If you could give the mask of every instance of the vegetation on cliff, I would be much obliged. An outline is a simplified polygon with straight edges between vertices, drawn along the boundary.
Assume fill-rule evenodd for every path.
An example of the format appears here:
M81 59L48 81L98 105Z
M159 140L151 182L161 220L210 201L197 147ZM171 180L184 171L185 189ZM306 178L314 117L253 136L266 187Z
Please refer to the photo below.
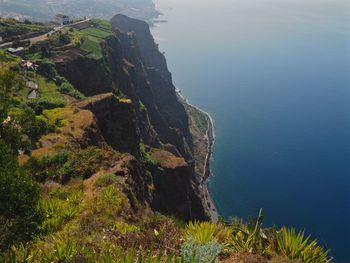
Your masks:
M112 20L113 32L106 21L94 20L95 29L83 32L73 29L58 32L45 41L37 43L25 50L24 59L32 59L37 68L24 68L22 59L0 52L0 165L0 262L248 262L330 262L329 254L314 241L293 229L262 228L263 216L261 210L257 218L247 222L221 219L216 223L210 223L200 188L208 147L199 146L201 137L207 136L208 120L201 112L178 101L164 58L157 49L148 30L146 40L138 39L126 29L127 18L123 16ZM87 35L103 39L99 43L100 57L90 56L82 51L81 40ZM140 21L130 20L137 32L146 26ZM34 89L36 93L35 99L27 95ZM99 35L101 30L109 35Z

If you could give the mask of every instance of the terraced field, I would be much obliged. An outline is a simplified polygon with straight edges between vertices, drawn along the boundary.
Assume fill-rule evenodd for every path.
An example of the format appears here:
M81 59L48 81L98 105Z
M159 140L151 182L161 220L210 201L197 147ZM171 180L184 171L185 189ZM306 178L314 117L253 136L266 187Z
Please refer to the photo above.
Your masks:
M102 56L102 49L101 44L104 40L104 39L113 34L112 28L108 21L99 19L94 19L90 22L92 26L79 31L83 36L83 43L81 47L83 49L92 53L89 56L99 60Z

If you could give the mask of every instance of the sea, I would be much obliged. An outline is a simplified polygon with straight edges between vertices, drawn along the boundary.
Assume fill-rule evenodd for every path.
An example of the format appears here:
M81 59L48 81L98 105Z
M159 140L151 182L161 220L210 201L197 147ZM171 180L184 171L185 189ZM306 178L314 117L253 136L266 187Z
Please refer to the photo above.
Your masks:
M165 55L176 86L191 103L210 113L214 121L215 131L214 153L211 168L213 173L208 182L209 190L220 214L226 218L235 217L246 219L256 217L261 207L265 215L264 226L293 227L319 240L320 244L329 249L336 262L350 262L350 2L346 0L155 0L157 8L163 15L151 30L160 49Z

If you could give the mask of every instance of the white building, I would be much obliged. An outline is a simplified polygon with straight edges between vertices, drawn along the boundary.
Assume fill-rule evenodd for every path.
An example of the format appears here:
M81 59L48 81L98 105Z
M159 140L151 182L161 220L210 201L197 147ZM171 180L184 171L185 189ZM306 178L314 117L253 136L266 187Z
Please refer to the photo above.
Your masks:
M63 15L64 14L59 14L55 16L54 21L55 22L60 25L65 25L69 24L70 20L69 22L69 16Z

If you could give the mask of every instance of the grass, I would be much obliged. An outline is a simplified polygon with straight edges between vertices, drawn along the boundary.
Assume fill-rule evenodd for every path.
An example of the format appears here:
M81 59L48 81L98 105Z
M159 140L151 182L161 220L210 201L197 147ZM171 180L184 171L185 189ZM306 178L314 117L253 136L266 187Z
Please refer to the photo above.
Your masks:
M102 49L101 44L105 38L109 36L113 33L111 29L111 27L107 21L96 19L93 20L94 27L87 28L79 31L79 33L83 36L83 43L81 47L83 49L92 53L89 56L99 60L102 56Z
M209 120L207 115L194 107L190 106L188 106L188 109L190 117L191 117L198 128L200 133L204 133L207 131L208 125Z
M3 62L15 61L17 60L16 57L10 54L5 50L4 49L0 49L0 61Z
M103 42L99 38L91 36L87 36L83 38L83 43L81 46L82 49L88 52L90 52L92 53L88 55L93 58L98 59L102 58L102 48L101 43Z
M104 174L97 179L94 185L96 187L105 187L110 185L113 184L117 183L121 181L115 174L109 173L105 173L107 174Z
M110 23L106 20L100 19L92 19L91 21L95 26L104 30L112 32L112 27Z
M38 95L37 99L33 100L29 100L27 99L27 95L29 91L29 89L25 87L20 90L16 97L22 101L33 101L31 102L40 101L44 101L57 102L56 104L60 104L59 108L63 106L67 103L66 102L63 96L58 90L58 88L56 84L52 81L48 81L43 77L39 75L35 74L34 77L29 79L34 79L38 84ZM56 103L49 103L51 104L55 104Z
M104 39L109 36L111 35L111 31L106 31L98 28L92 27L88 28L87 28L80 31L82 34L89 36L91 36L99 38Z
M29 24L17 21L17 20L9 18L0 18L0 34L4 37L11 37L20 35L33 32L40 32L42 33L49 32L51 28L48 24L38 23L31 23Z

